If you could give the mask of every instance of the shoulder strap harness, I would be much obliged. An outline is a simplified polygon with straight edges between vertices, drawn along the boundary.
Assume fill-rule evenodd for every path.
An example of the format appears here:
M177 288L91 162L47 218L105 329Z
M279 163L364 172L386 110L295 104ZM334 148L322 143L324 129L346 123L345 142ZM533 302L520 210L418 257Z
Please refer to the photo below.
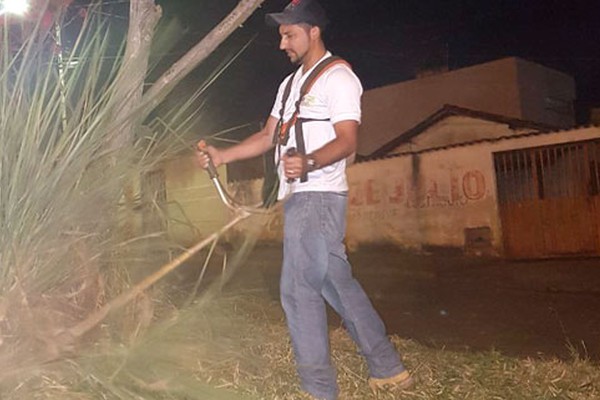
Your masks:
M291 126L295 126L295 135L298 154L306 154L305 144L304 140L302 127L303 123L311 121L328 121L330 118L324 119L303 118L299 116L301 104L305 95L309 93L313 85L322 75L326 70L335 65L341 64L350 65L339 56L331 56L321 61L310 73L302 85L300 91L300 95L295 105L295 109L290 119L285 123L283 119L286 104L291 92L294 76L291 76L287 83L283 93L281 106L279 114L280 117L274 138L274 142L278 145L278 152L280 147L286 145L289 139L289 134ZM301 182L306 182L308 178L306 173L301 178Z

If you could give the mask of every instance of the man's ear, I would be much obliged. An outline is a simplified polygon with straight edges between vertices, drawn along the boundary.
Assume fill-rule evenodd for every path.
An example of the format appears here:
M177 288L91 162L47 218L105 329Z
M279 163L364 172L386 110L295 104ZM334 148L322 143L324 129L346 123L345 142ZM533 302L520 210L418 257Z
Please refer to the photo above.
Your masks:
M321 28L317 26L313 26L310 28L309 35L310 33L310 38L314 40L317 39L319 39L321 36Z

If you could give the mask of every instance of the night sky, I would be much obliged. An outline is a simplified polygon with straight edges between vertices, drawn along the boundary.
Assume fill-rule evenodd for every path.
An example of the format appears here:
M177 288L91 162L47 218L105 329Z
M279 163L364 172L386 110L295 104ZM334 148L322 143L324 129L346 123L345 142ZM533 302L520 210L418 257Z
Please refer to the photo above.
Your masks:
M600 104L600 1L564 0L455 0L385 0L369 1L347 0L324 0L320 3L325 7L332 22L326 33L326 43L332 51L350 61L366 89L413 78L418 69L443 65L455 69L508 56L518 56L564 72L576 78L578 99L576 105L579 124L586 124L589 108ZM278 82L293 69L284 54L277 49L278 39L276 30L264 26L264 13L282 10L288 1L268 0L237 32L175 93L173 98L181 96L250 40L251 44L209 91L210 129L226 128L241 122L262 120L269 112ZM186 30L175 46L160 56L165 66L199 39L236 4L237 0L165 0L157 2L163 6L166 21L176 18Z

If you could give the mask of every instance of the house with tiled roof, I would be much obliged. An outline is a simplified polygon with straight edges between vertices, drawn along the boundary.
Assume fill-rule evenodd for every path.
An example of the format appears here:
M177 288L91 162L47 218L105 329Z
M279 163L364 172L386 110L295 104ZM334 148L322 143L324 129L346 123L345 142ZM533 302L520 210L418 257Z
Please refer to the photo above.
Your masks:
M453 106L444 106L414 127L402 133L366 156L360 156L348 172L350 190L347 239L352 246L370 243L390 243L415 249L455 249L469 254L484 255L498 255L517 258L534 258L600 254L600 128L594 126L569 129L552 129L546 125Z

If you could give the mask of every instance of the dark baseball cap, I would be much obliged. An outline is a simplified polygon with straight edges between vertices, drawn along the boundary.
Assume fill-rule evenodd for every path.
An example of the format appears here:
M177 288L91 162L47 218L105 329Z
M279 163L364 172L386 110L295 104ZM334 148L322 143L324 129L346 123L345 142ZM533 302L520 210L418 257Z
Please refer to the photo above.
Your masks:
M322 28L326 26L328 21L325 11L317 1L313 0L292 0L281 13L271 13L266 15L266 23L271 26L288 25L292 25L302 23L306 23L313 26L318 26Z

